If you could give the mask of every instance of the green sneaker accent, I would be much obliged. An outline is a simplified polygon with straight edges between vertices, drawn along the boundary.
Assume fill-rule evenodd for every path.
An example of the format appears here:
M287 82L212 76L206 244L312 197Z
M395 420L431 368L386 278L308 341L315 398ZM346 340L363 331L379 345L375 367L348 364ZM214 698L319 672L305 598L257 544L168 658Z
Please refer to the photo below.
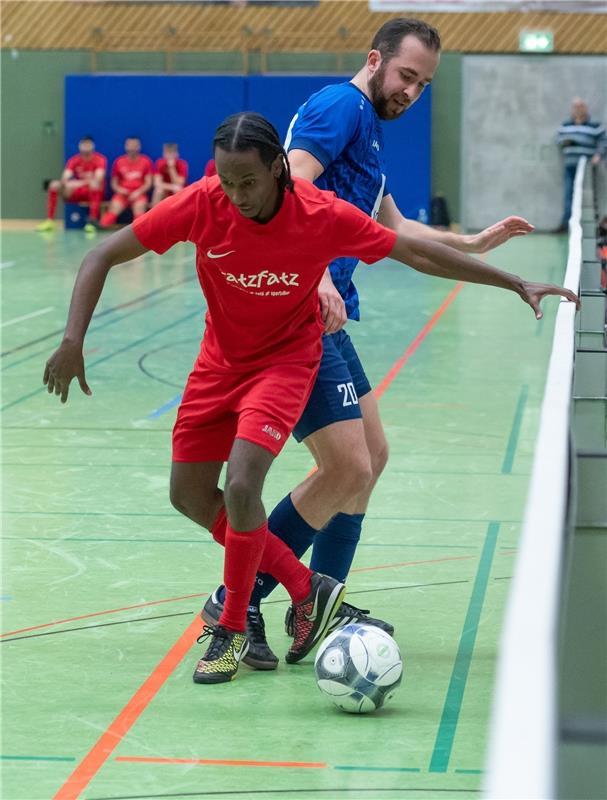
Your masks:
M219 624L212 627L204 626L202 635L198 639L199 644L205 639L210 638L210 642L205 654L198 662L193 677L195 683L218 683L230 681L235 677L240 660L247 653L248 645L246 634L230 631Z
M47 232L54 231L55 227L55 221L47 219L36 227L36 231L41 232Z

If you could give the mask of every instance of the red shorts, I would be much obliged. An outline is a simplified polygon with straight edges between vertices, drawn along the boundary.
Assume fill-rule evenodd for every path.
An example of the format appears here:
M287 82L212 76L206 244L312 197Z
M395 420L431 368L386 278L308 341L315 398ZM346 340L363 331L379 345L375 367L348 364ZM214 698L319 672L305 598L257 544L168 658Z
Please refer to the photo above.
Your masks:
M119 193L115 193L111 199L111 203L119 204L122 208L122 210L135 203L143 202L147 203L148 198L146 194L143 194L137 197L135 201L130 201L128 197L123 194Z
M91 199L90 194L90 186L81 186L74 189L73 190L67 199L73 203L90 202Z
M300 417L309 397L318 369L318 364L302 365L275 365L250 373L223 373L197 362L188 379L173 431L173 461L183 462L227 461L236 437L252 442L271 452L274 456L278 455Z

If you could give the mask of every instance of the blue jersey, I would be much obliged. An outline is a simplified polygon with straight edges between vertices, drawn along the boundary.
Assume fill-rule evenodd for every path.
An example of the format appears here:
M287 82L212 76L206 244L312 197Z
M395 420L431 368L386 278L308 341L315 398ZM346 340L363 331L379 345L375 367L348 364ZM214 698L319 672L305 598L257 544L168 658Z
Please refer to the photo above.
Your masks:
M377 216L382 197L389 193L386 184L381 123L370 100L351 82L327 86L313 95L299 109L291 123L285 144L287 150L300 149L309 152L323 165L324 171L315 183L319 188L333 191L339 197L351 203L373 218ZM360 320L358 293L351 279L359 259L353 258L339 258L329 265L333 281L345 302L348 318Z

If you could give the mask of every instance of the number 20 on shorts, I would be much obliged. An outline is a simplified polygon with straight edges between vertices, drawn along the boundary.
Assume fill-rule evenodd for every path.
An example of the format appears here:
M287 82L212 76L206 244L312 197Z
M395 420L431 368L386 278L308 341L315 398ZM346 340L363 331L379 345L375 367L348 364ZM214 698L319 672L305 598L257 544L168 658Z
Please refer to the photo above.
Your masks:
M352 382L345 383L339 384L338 383L337 388L338 392L343 393L343 407L355 405L359 404L358 397L356 391Z

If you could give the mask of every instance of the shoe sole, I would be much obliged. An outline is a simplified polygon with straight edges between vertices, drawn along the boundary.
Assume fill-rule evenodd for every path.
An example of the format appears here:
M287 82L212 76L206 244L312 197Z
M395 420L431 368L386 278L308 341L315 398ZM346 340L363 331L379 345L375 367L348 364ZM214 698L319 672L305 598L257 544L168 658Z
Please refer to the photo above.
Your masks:
M263 671L267 671L276 670L278 665L278 660L274 662L258 660L253 656L246 655L242 660L245 664L257 670Z
M296 663L304 658L316 645L324 636L329 626L344 598L346 593L346 586L343 584L338 584L334 588L328 604L325 608L323 616L323 621L316 634L311 644L304 651L296 653L288 652L285 658L286 662L291 664Z
M275 661L265 661L257 659L252 655L247 654L240 660L248 666L261 671L269 671L276 670L278 666L278 659ZM219 618L217 618L208 613L204 607L200 613L200 617L205 623L212 626L219 623Z

